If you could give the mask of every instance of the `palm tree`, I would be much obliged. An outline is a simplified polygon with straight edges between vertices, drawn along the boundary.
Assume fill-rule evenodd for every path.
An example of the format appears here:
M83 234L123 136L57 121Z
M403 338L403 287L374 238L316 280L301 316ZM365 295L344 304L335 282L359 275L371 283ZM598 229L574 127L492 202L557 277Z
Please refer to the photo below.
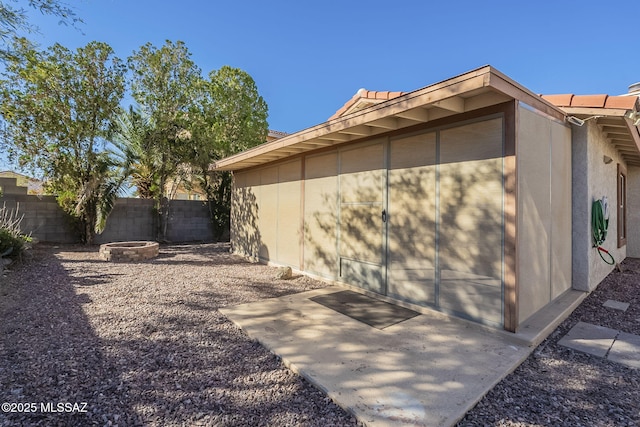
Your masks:
M75 178L71 173L63 173L57 179L48 182L48 191L54 193L60 206L76 220L82 241L87 244L92 244L95 235L103 232L106 225L107 218L113 209L117 196L121 194L121 190L127 178L114 155L112 151L90 152L91 172ZM61 170L70 168L72 163L63 156L58 161Z
M131 184L136 187L136 193L140 198L149 199L157 199L161 192L158 176L156 172L158 170L159 158L154 149L153 139L153 131L150 119L134 107L130 106L129 110L122 113L119 117L111 135L112 141L119 151L124 173L130 177Z
M86 181L83 186L75 207L76 215L81 216L85 216L88 220L86 235L90 237L87 243L92 243L94 233L100 234L105 230L107 218L113 209L118 195L121 195L121 190L127 178L127 176L122 169L114 157L113 152L105 151L106 152L97 153L96 157L94 173L90 180Z

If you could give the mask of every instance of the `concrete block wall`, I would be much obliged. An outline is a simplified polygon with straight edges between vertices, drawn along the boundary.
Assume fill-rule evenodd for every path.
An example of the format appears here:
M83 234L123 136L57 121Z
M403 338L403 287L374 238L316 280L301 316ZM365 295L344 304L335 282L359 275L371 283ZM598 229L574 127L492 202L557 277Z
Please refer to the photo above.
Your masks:
M71 218L61 210L56 201L54 196L42 196L7 194L6 192L0 200L0 206L4 206L8 210L17 211L19 216L24 215L21 224L22 231L41 241L61 243L73 243L77 241L77 234L74 228Z
M169 222L167 229L167 239L176 242L182 241L186 242L191 241L211 241L213 238L213 229L207 204L203 201L173 200L171 202Z
M156 232L154 210L153 212L154 201L147 199L122 198L117 200L116 204L107 221L106 227L102 234L96 236L95 243L99 244L120 241L155 240Z
M78 243L78 238L71 219L58 205L54 196L36 196L4 193L0 200L0 204L10 210L18 209L19 215L24 215L21 225L23 231L43 242L62 243ZM155 240L156 236L155 218L152 200L122 198L117 200L115 207L108 219L105 231L94 240L96 244L111 242L139 240ZM206 203L201 201L171 200L170 221L167 228L167 239L174 242L213 241L213 231Z

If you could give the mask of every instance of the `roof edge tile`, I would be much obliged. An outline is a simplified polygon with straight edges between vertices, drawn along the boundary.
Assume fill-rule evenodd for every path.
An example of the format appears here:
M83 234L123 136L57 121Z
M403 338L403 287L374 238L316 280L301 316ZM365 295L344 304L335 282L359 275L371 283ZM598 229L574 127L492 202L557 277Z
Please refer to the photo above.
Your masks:
M384 101L392 99L403 95L408 92L394 91L372 91L364 89L359 89L358 92L341 107L330 117L327 119L330 120L340 117L348 112L349 109L361 99L367 99L379 101Z
M560 94L556 95L541 95L542 98L551 103L559 107L564 106L571 106L571 102L574 95L572 94Z

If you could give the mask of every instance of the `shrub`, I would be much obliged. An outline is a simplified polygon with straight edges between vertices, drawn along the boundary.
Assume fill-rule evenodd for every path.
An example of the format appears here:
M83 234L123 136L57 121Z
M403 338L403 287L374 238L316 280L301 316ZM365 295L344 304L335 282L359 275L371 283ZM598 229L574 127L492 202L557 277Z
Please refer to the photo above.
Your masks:
M6 208L6 204L4 204L0 209L0 258L4 257L17 258L20 256L25 248L25 243L30 242L31 241L31 237L22 233L20 226L24 215L19 216L18 212L18 208L10 210Z

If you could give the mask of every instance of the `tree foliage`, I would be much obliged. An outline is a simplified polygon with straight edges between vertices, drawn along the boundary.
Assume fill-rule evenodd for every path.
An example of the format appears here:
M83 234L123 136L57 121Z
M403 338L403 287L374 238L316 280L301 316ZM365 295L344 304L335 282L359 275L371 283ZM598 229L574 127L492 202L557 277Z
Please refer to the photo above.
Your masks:
M12 155L17 156L21 165L40 169L64 210L78 220L83 241L91 243L95 232L101 232L122 180L116 174L113 156L105 150L105 140L119 111L119 104L124 95L126 66L113 54L111 47L104 43L92 42L74 52L58 44L45 51L37 51L24 39L19 39L14 48L16 54L7 63L0 86L0 110L6 125L2 132L2 142Z
M25 5L30 9L36 10L43 14L60 18L60 23L66 25L70 24L74 26L82 22L73 9L58 0L32 0L24 1L12 0L6 1L0 1L0 58L6 59L11 50L7 48L7 43L14 38L22 36L26 33L31 33L37 31L37 28L30 24L28 17L28 10Z
M231 197L231 176L229 172L210 172L209 167L214 161L247 149L265 142L268 130L267 120L268 112L267 104L259 94L256 84L250 75L241 69L225 66L218 70L212 71L207 78L200 83L197 110L190 114L193 138L191 163L195 172L200 178L200 185L207 196L216 237L220 238L223 232L229 228Z
M132 73L131 84L131 93L140 108L142 114L149 118L151 130L148 141L148 151L153 154L158 191L154 194L158 216L157 238L162 241L165 237L169 206L166 196L167 181L176 174L177 168L187 157L190 149L191 135L189 128L189 113L195 101L195 92L200 80L200 70L191 59L191 55L183 42L179 41L175 43L167 40L164 46L158 48L148 43L143 46L129 58L129 67Z
M25 39L18 39L12 47L14 53L7 61L0 87L0 113L5 121L1 143L21 165L41 170L62 208L80 221L82 239L90 244L94 233L102 230L125 176L136 186L139 197L154 199L158 217L157 239L164 241L169 214L168 187L182 181L185 186L197 186L206 193L217 238L229 227L231 192L231 175L227 172L210 172L210 165L216 160L262 143L267 139L267 106L250 75L239 69L225 66L203 78L184 43L167 41L160 49L148 43L132 54L126 65L113 55L112 49L104 43L93 42L73 52L57 44L45 51L38 51ZM130 93L138 105L125 112L118 106L124 95L127 67L130 72ZM107 139L119 149L116 154L105 149Z

